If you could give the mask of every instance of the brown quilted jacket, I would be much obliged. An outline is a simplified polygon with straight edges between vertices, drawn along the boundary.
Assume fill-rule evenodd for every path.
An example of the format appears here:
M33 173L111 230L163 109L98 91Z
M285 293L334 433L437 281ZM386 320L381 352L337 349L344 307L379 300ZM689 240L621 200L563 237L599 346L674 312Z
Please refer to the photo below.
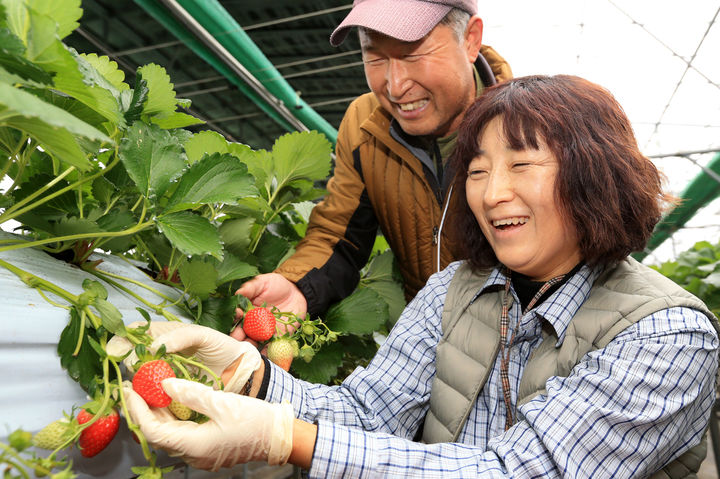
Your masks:
M308 300L308 312L321 314L333 303L351 294L359 280L359 270L366 264L379 227L391 247L403 276L407 300L412 298L431 275L457 258L452 252L452 246L444 231L439 234L445 190L434 175L410 150L400 136L391 134L392 116L380 106L373 93L367 93L354 100L349 107L339 128L334 173L327 186L328 194L313 210L306 235L297 246L296 252L276 270L298 286ZM485 85L511 78L510 66L491 47L483 46L475 66ZM439 266L437 262L438 235L441 248Z

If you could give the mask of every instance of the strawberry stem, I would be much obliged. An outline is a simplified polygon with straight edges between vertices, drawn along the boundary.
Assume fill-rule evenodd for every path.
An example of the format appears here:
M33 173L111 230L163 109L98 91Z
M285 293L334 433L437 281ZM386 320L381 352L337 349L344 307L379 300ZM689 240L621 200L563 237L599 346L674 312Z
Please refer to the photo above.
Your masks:
M79 354L83 341L85 333L85 328L86 308L83 308L80 313L80 323L78 339L75 349L71 356L76 356Z
M127 406L124 395L123 387L121 385L118 389L120 406L126 419L127 425L129 430L136 435L139 441L145 458L151 465L153 468L155 465L155 455L149 450L149 446L145 437L138 425L133 422L127 408ZM122 377L121 371L118 364L114 361L111 362L116 372L118 378Z
M186 363L196 367L201 370L203 370L212 376L215 381L219 386L221 390L224 388L224 385L220 377L219 377L210 369L205 365L200 362L194 360L190 358L186 358L180 355L176 354L171 354L170 356L173 360L173 364L183 371L183 374L187 374L187 378L191 378L181 363Z

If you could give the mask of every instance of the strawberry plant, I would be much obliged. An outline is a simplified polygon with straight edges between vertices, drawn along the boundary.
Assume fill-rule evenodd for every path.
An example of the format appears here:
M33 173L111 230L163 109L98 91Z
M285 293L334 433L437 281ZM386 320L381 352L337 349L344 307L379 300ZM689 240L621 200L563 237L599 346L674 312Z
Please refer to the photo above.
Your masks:
M700 241L688 250L680 253L674 260L664 262L659 265L653 265L652 267L682 287L702 300L716 316L720 316L720 243L714 244L707 241Z
M18 429L0 443L0 460L7 465L6 477L23 476L29 471L55 477L74 477L70 461L64 453L75 446L87 452L96 441L88 439L97 425L116 423L116 410L125 415L121 384L128 374L121 365L125 357L108 354L107 344L114 335L127 339L140 357L152 340L145 329L125 326L139 319L194 322L228 333L232 327L239 298L233 294L242 282L258 274L272 271L288 256L304 233L312 205L325 191L315 186L327 178L331 167L331 144L318 132L291 133L278 138L269 152L226 140L217 133L202 130L202 122L185 112L191 102L176 97L173 85L162 66L150 64L138 68L131 83L110 58L68 49L62 40L78 27L82 13L79 0L0 0L0 227L0 277L14 281L68 316L56 341L59 364L91 400L83 405L69 404L55 416L64 418L35 437L39 446L52 448L48 456L39 455L32 442L32 433ZM306 380L329 383L372 356L377 346L371 335L384 330L402 307L402 292L392 276L392 257L380 246L354 294L331 308L323 318L293 318L274 311L289 324L302 323L294 338L293 355L305 360L292 362L291 372ZM83 280L73 285L31 263L16 262L18 251L36 251L67 267L64 271L82 271ZM178 376L220 385L220 379L193 359L160 353ZM163 471L135 424L126 425L137 437L148 465L131 469L139 477L160 477ZM122 314L107 291L117 292L135 303L138 309ZM119 270L111 258L122 258L133 271ZM14 427L23 419L5 410ZM19 319L5 316L2 324L8 328Z

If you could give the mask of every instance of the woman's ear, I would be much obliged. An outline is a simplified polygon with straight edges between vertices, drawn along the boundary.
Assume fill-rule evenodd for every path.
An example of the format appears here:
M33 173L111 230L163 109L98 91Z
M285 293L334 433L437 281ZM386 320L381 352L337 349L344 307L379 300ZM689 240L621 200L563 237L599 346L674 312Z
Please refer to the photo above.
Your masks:
M477 58L482 43L483 25L482 19L478 16L472 16L469 20L465 32L465 47L468 60L470 63L474 63Z

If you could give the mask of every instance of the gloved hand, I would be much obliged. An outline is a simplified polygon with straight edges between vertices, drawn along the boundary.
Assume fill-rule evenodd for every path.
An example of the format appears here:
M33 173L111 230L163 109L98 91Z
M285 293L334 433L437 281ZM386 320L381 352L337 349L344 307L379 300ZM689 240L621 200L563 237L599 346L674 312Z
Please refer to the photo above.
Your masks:
M149 331L155 339L148 349L154 353L160 346L164 344L168 353L177 353L187 357L193 356L220 377L225 369L240 358L239 362L231 377L225 380L224 390L229 392L240 393L251 375L263 363L256 347L246 342L240 342L214 329L202 326L177 322L151 322ZM111 355L111 344L117 336L109 341L107 350ZM135 361L131 359L133 352L124 362L130 360L132 365Z
M129 387L123 388L130 419L137 424L151 446L165 450L172 456L180 456L190 466L201 469L216 471L220 468L253 461L266 461L271 465L281 465L286 463L292 450L294 414L290 403L273 404L257 399L215 390L202 384L181 379L172 378L162 381L163 389L175 400L207 416L209 420L201 424L190 421L179 421L162 409L149 408L142 398Z
M108 342L106 348L107 353L111 356L121 357L130 352L130 353L122 362L131 373L135 371L134 366L138 361L138 357L135 353L133 344L127 339L123 337L115 335ZM189 326L188 324L177 321L151 321L149 328L146 332L150 337L155 338L165 333L181 327ZM147 321L136 321L126 326L127 329L134 329L146 325Z

